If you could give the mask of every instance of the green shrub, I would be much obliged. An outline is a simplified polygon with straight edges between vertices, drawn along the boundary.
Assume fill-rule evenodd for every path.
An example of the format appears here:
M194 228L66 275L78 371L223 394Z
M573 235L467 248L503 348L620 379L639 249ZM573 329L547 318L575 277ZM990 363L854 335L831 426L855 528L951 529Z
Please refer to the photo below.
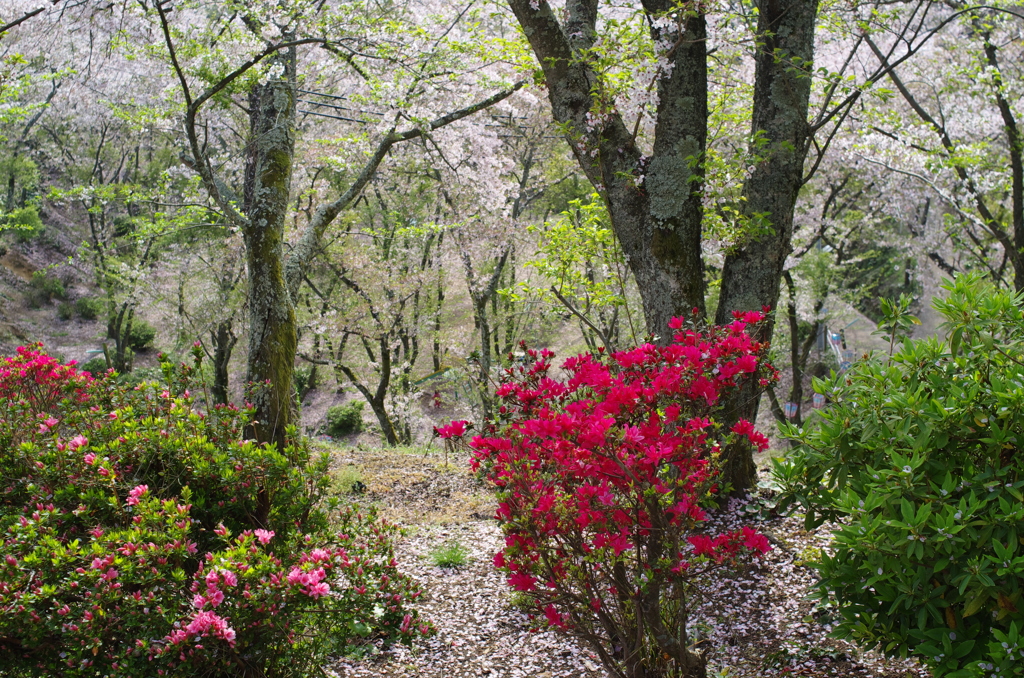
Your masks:
M365 403L359 400L353 400L347 403L329 408L326 417L326 433L334 438L360 432L363 427L362 413Z
M95 377L102 375L108 370L106 360L103 356L99 356L92 358L82 365L80 370L91 373Z
M429 630L406 605L419 594L411 580L397 570L392 546L398 528L376 519L372 510L330 510L320 501L327 487L327 456L313 457L303 442L280 450L244 438L254 412L229 406L201 409L196 401L195 367L163 365L165 382L130 387L115 379L94 379L29 347L0 362L0 553L0 673L11 678L108 675L145 677L202 675L218 678L309 676L321 668L328 654L359 652L376 640L405 642Z
M66 293L62 281L55 277L50 275L45 271L35 271L29 283L29 289L26 296L29 304L37 309L48 303L54 298L63 299Z
M135 318L132 323L131 327L125 341L126 345L133 351L143 351L152 347L156 336L156 329L147 322L139 318Z
M0 232L9 230L13 232L17 241L22 243L26 243L41 235L46 230L35 206L26 206L15 210L6 215L0 225Z
M59 319L64 321L71 320L74 316L75 308L73 304L65 301L58 304L57 314Z
M945 339L903 340L890 357L883 355L855 364L847 373L814 385L832 401L817 424L801 431L791 426L785 433L799 444L774 470L786 503L802 507L809 525L837 519L832 553L821 555L819 597L837 607L836 633L895 654L916 655L939 677L1024 676L1024 598L1024 361L1024 296L998 290L974 277L963 276L945 286L949 298L933 302L945 319ZM885 303L885 324L896 334L906 323L906 304Z
M294 370L293 379L296 393L300 395L304 392L308 383L313 370L313 366L301 365Z
M88 320L95 320L103 312L104 306L103 300L92 297L83 297L76 300L75 305L75 309L82 318Z

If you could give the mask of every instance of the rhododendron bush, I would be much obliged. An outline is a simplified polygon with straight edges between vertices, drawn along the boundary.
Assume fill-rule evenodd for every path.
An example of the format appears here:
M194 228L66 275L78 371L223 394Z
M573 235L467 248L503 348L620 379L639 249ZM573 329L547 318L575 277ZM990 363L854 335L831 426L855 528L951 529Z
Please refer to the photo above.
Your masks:
M326 463L299 444L282 451L242 440L252 412L227 406L202 411L193 395L195 366L163 364L167 385L126 386L110 375L95 379L30 347L0 361L0 661L5 676L177 676L306 675L329 653L352 652L376 639L407 641L429 631L405 605L420 594L408 579L397 572L391 545L397 528L351 509L323 509Z
M648 344L610 356L589 354L568 359L562 366L568 377L561 381L550 376L553 353L528 351L532 363L509 369L498 391L504 420L491 433L473 438L473 466L500 488L497 515L506 535L506 547L495 556L495 565L507 572L509 585L524 594L537 618L586 640L596 649L606 667L617 676L697 676L705 674L704 659L690 650L687 623L696 582L712 570L761 555L769 549L766 538L749 527L718 535L699 530L717 490L716 463L721 447L740 436L764 450L768 440L744 420L726 430L713 419L721 396L747 378L766 385L776 374L764 359L767 348L747 334L747 324L762 322L762 313L738 314L732 325L701 330L693 323L673 320L674 342L666 346Z

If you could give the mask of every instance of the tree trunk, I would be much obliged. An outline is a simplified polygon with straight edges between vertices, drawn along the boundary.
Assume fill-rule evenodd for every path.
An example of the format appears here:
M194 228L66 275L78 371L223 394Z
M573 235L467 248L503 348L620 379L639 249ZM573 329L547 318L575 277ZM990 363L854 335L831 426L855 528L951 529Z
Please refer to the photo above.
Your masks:
M791 249L794 207L803 179L803 168L810 129L807 119L809 97L813 71L812 66L817 0L757 0L758 18L752 138L758 140L751 151L760 158L744 186L744 214L755 223L767 219L768 233L754 234L728 254L724 264L720 299L715 320L719 324L730 323L732 311L760 310L764 307L777 308L783 267ZM723 451L723 479L737 491L748 489L756 483L756 472L750 444L736 444ZM725 423L730 424L740 419L755 421L758 412L759 396L756 384L748 381L725 404ZM769 318L757 339L767 342L773 336L774 322Z
M214 357L213 361L214 377L212 392L214 403L219 404L227 404L228 400L229 374L229 365L233 349L238 339L232 331L232 321L228 319L219 323L216 332L211 332L211 339L214 346Z
M292 424L294 416L292 385L297 338L295 312L285 277L283 239L288 208L294 144L295 110L295 52L293 48L276 56L273 68L283 67L283 73L253 87L249 94L250 118L250 136L245 172L243 210L247 218L243 231L248 263L250 333L248 354L247 381L254 385L251 399L256 409L256 423L251 434L261 442L275 443L282 450L287 443L286 427Z
M650 17L681 11L680 22L650 22L651 37L657 43L675 45L666 56L670 68L658 76L658 103L653 156L644 158L620 114L613 110L597 116L593 111L609 109L596 84L600 78L582 55L596 42L597 2L593 0L568 3L561 24L547 0L508 0L543 69L555 120L569 129L569 142L583 171L606 200L613 228L637 282L643 303L648 332L668 340L668 321L675 316L688 315L694 307L704 314L704 269L701 248L703 182L707 129L707 78L706 23L704 15L679 9L672 0L643 0L644 9Z

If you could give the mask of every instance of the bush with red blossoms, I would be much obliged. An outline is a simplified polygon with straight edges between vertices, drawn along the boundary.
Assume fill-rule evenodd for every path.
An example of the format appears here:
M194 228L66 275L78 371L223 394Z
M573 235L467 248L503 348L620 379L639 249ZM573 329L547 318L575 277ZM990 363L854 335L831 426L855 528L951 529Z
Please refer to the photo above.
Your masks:
M233 407L199 408L194 393L203 389L194 379L198 366L164 364L166 384L125 385L111 375L95 379L30 347L0 361L0 605L0 665L8 676L307 676L330 654L358 652L374 640L407 641L429 630L407 605L420 594L412 582L397 571L392 544L398 528L352 509L325 508L326 459L315 457L302 444L280 451L242 439L253 412Z
M688 617L697 588L694 584L717 568L735 566L770 549L765 537L750 528L714 535L699 530L717 490L716 463L720 449L740 435L763 451L768 440L744 420L725 430L713 420L721 396L748 378L766 386L777 374L765 361L767 346L752 339L746 327L764 320L761 313L744 313L728 326L699 329L693 322L673 321L674 341L665 347L648 344L608 356L585 354L564 361L565 380L551 377L552 352L527 351L532 363L507 370L498 392L504 422L472 441L474 468L499 488L498 518L506 536L506 547L495 556L495 566L506 570L509 585L524 595L537 618L589 642L614 676L701 676L705 673L704 659L689 649Z

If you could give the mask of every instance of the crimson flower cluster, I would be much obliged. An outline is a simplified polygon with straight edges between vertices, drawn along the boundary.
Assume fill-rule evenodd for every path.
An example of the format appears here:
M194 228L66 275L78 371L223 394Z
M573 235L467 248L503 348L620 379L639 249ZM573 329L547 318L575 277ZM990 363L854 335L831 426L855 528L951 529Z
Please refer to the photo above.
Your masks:
M748 422L739 420L729 430L714 421L722 396L748 378L763 386L778 377L764 357L768 346L753 339L747 326L764 321L763 313L736 313L734 322L724 327L701 328L680 318L672 322L673 342L667 345L646 344L608 356L601 353L579 355L563 362L564 380L552 377L552 352L527 350L527 363L507 370L498 391L504 422L472 440L472 466L500 489L497 517L506 535L506 547L495 556L495 565L506 570L510 586L523 593L537 616L588 641L616 675L693 675L701 659L688 650L686 623L693 583L709 571L770 550L766 538L750 528L713 536L698 531L718 488L716 461L723 445L741 437L763 451L769 441Z

